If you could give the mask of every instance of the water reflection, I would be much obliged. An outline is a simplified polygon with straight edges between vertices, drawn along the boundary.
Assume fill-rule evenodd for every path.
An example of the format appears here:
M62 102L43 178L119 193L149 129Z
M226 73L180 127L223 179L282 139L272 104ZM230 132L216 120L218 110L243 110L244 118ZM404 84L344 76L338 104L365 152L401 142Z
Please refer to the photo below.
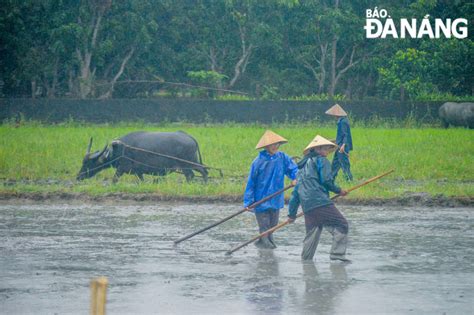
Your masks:
M345 264L335 263L331 263L330 268L331 277L328 279L326 274L320 274L317 269L314 261L303 261L303 275L305 283L305 287L303 303L303 308L305 313L318 314L327 314L334 313L334 308L337 304L338 297L348 286L348 279Z
M249 278L251 282L248 286L250 288L246 294L246 298L254 307L257 313L266 314L280 314L283 306L283 284L280 276L278 259L275 256L273 250L263 249L258 251L258 255L255 268L253 272L253 276Z

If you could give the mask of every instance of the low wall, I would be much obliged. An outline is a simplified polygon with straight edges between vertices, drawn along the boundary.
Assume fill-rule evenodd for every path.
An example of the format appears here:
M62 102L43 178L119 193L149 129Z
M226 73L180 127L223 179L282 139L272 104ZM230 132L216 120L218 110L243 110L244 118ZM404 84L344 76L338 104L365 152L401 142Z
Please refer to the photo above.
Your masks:
M138 121L151 122L169 122L184 121L196 123L209 122L267 123L276 122L287 122L321 120L329 119L324 113L335 102L331 101L322 102L302 101L225 101L181 99L122 99L100 100L48 99L0 99L0 121L22 117L28 120L56 123L71 120L98 123L123 121L128 122ZM418 102L368 101L345 101L339 103L354 119L367 119L373 117L404 119L409 116L422 120L431 121L438 118L438 109L444 102Z

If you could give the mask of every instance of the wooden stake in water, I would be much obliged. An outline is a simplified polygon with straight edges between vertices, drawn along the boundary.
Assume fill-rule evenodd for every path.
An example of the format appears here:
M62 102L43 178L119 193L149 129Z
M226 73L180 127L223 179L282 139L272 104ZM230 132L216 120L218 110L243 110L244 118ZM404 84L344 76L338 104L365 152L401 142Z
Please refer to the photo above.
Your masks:
M90 315L104 315L105 313L106 299L106 295L108 280L106 277L100 277L91 280L90 286L91 290L91 304Z
M283 227L288 224L289 224L289 221L287 220L264 232L254 237L248 241L226 252L226 255L229 255L238 250L259 239ZM391 170L387 172L372 178L347 190L347 192L350 192L368 184L385 176L395 171ZM297 215L297 218L302 216L305 213L301 212ZM331 199L335 199L341 195L336 195L332 197L331 198Z

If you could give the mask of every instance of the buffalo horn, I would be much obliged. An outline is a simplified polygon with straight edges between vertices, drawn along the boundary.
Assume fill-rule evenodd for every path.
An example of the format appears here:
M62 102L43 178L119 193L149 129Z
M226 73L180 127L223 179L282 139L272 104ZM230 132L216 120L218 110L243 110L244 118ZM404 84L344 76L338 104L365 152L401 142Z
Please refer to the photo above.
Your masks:
M86 154L86 155L90 154L91 149L93 140L92 136L90 139L90 142L87 149Z
M103 149L100 153L99 156L102 156L105 152L108 146L108 144L107 142Z

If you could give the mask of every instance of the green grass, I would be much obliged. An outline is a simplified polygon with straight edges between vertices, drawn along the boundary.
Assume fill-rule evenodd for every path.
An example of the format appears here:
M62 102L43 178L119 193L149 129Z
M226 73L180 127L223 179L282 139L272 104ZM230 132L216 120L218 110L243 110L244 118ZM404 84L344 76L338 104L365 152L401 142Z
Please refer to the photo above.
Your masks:
M301 151L316 134L335 139L336 128L333 124L275 125L270 126L233 124L211 125L173 124L160 125L142 124L97 125L70 123L55 125L44 125L28 121L18 126L7 123L0 126L0 177L3 181L16 180L17 184L0 187L2 192L82 192L95 195L115 192L132 193L155 193L171 196L198 196L241 195L244 190L247 172L252 161L258 153L254 148L265 129L269 128L289 139L289 143L280 148L288 154L301 156ZM351 193L350 198L393 197L400 196L408 192L427 192L433 195L442 194L449 196L474 196L474 131L461 128L442 129L430 128L376 128L355 123L352 130L355 148L351 155L352 170L356 181L349 185L339 175L338 183L345 188L390 169L395 169L395 173L382 180ZM187 184L182 175L174 174L164 178L157 183L153 183L153 176L146 176L145 183L138 183L136 177L129 175L123 176L118 184L111 184L113 169L106 170L95 177L79 183L73 182L81 166L90 136L94 137L93 150L101 150L106 143L127 133L138 130L161 131L183 130L194 136L199 142L204 163L211 166L224 168L225 179L219 179L217 171L211 171L211 176L216 178L205 184L198 180ZM61 180L59 184L42 184L39 180Z

